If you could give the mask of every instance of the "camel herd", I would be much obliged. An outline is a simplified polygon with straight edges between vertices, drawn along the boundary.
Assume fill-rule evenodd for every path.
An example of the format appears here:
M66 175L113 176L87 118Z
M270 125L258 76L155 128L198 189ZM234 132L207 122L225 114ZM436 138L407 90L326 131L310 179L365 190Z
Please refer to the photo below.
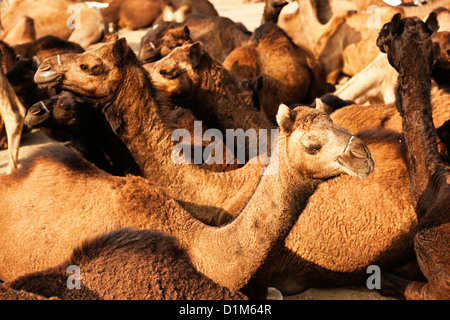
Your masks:
M368 266L377 266L381 269L380 294L401 299L450 299L450 25L450 0L435 0L416 6L391 6L380 0L297 0L298 10L284 15L285 0L266 0L260 26L250 31L241 22L222 17L208 0L103 1L99 3L70 0L47 1L15 0L2 12L0 90L0 147L9 149L9 173L0 177L0 299L228 299L239 300L271 298L270 291L292 296L310 288L366 284ZM34 128L57 141L18 161L21 134ZM118 29L147 29L136 51L117 33ZM75 279L81 285L73 289L67 279Z

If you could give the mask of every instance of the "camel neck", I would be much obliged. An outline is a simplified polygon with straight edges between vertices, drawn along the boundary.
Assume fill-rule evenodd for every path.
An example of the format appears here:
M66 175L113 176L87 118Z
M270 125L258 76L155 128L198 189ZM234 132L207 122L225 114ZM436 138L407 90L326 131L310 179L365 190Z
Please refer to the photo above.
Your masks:
M222 130L228 129L239 128L245 130L251 128L256 130L274 128L274 126L269 121L262 117L256 109L254 99L250 92L242 92L236 79L230 72L220 65L218 65L211 57L203 56L204 62L199 73L200 88L188 98L182 100L182 102L192 106L191 109L196 110L202 115L209 119L208 126Z
M440 163L437 145L437 134L434 125L432 115L432 108L430 99L431 79L427 72L422 73L418 73L414 76L403 72L399 73L399 85L396 92L396 103L399 109L402 110L402 119L403 133L407 150L407 159L411 184L410 191L414 207L425 189L430 178L437 169Z
M195 238L190 247L193 262L199 270L213 279L227 279L228 283L221 283L231 289L241 289L267 260L271 252L283 244L285 238L295 223L299 215L305 207L309 198L321 181L300 176L287 162L285 150L286 146L284 140L280 139L279 150L279 156L273 155L265 173L272 172L263 176L257 189L247 204L245 208L234 221L223 227L214 229L206 229Z
M224 209L226 203L230 203L235 199L239 200L243 197L250 196L250 191L237 193L246 186L256 186L259 180L260 165L249 164L237 170L221 173L216 173L205 170L191 164L177 164L172 161L171 153L177 143L172 140L172 130L165 124L161 114L160 102L155 97L155 91L152 87L146 71L136 66L130 66L113 103L105 112L110 123L112 123L116 133L127 146L143 173L144 177L150 180L170 196L187 206L196 217L208 223L213 223ZM130 98L129 92L135 92L134 96Z

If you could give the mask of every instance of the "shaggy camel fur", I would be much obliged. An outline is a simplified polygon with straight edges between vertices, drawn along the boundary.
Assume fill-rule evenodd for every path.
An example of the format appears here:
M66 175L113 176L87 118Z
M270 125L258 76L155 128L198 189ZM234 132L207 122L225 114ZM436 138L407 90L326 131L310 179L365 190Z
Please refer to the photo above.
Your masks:
M263 87L260 93L261 113L268 119L272 119L276 113L276 106L283 102L289 105L300 102L311 102L317 97L326 93L326 83L322 68L312 53L308 49L295 45L282 29L273 23L266 23L255 30L247 45L233 50L227 57L223 63L224 67L229 70L239 79L250 79L254 81L261 75L263 79Z
M189 28L189 32L190 38L194 41L200 41L204 46L210 55L219 62L223 62L229 53L236 48L246 45L252 34L242 24L234 22L226 17L214 16L209 16L198 14L191 14L181 23L177 23L161 21L152 28L141 40L140 59L144 60L147 55L152 56L153 49L152 42L156 47L156 43L172 26L176 28L186 26Z
M382 52L386 52L390 63L399 72L398 85L396 92L396 106L402 116L403 134L407 151L406 156L408 164L411 185L410 189L411 199L418 215L419 225L415 231L414 244L417 260L427 282L400 283L406 299L450 299L450 209L448 205L450 200L450 171L447 165L440 160L436 142L437 136L433 123L430 94L432 65L434 61L434 56L431 35L439 28L435 14L431 15L424 24L419 18L408 18L402 19L399 13L381 31L377 43Z
M44 270L25 275L4 284L3 288L9 295L11 290L17 290L15 294L25 298L35 295L35 297L56 298L66 300L189 300L193 299L206 300L244 300L248 298L239 292L232 292L228 288L218 285L195 269L186 251L175 238L154 230L132 230L128 228L113 230L108 233L86 241L74 250L70 258L57 266ZM67 271L70 266L78 266L80 271L80 289L69 289L67 284L69 275Z
M280 125L279 150L272 158L256 190L244 209L235 220L220 228L207 226L193 217L174 200L165 195L148 181L138 177L113 177L96 168L65 147L52 146L42 149L23 163L23 167L11 175L0 177L2 191L1 204L0 243L4 244L0 257L0 279L8 280L23 274L61 263L69 254L68 250L80 244L83 240L123 226L131 226L142 229L156 229L175 235L188 252L196 269L216 282L233 290L239 290L259 272L271 252L277 253L285 238L317 186L330 177L342 174L349 174L363 178L367 177L373 170L373 162L368 149L357 137L353 137L344 129L334 124L324 112L307 107L300 107L292 110L281 104L277 119ZM55 201L56 194L65 204L61 211L61 201ZM37 183L45 193L35 192ZM33 205L33 215L27 208ZM119 40L114 45L124 45ZM16 195L20 197L21 201L15 200Z
M368 143L376 163L376 168L369 178L361 181L344 177L336 177L320 185L310 199L300 218L287 238L280 258L274 265L277 275L272 286L283 290L286 294L298 292L314 285L352 283L367 279L366 267L374 263L383 268L389 268L403 261L413 254L411 230L417 223L417 218L408 195L409 185L407 172L400 143L400 134L381 130L362 132L358 135ZM171 132L167 128L162 117L162 106L156 103L153 97L157 96L146 79L146 74L130 50L117 48L116 55L120 62L115 62L112 42L93 51L78 55L61 55L61 71L57 58L50 58L42 64L36 75L36 81L51 85L61 82L63 88L106 101L108 107L104 110L117 133L126 144L147 178L153 181L173 198L179 200L183 207L203 221L215 225L225 221L226 213L237 215L253 193L261 177L261 166L249 164L240 169L225 173L210 174L195 167L183 164L175 165L171 159L171 151L176 146L170 140ZM112 82L98 81L97 77L107 77L101 70L109 70L108 77ZM129 91L138 92L130 102ZM122 52L126 54L127 59L121 60ZM94 75L88 72L95 69ZM116 64L122 66L121 72ZM118 40L111 37L111 42Z
M141 171L129 151L123 143L112 131L109 125L101 111L95 109L95 103L84 98L75 95L69 92L64 91L48 100L38 102L29 109L25 118L25 125L30 128L40 128L51 138L57 141L71 141L71 145L89 161L110 174L124 176L128 174L141 175Z
M33 19L27 16L23 16L16 25L12 26L9 30L5 30L1 37L2 40L12 46L30 42L36 40L36 31Z
M33 19L35 23L36 33L37 38L47 35L53 35L65 40L79 43L83 48L87 48L91 44L95 43L101 40L106 30L105 22L99 10L84 5L83 3L77 4L70 0L18 0L11 3L2 13L1 17L3 25L6 29L17 24L21 17L25 15ZM68 13L69 6L75 10Z
M8 167L7 172L10 173L14 169L18 167L18 156L24 118L25 117L26 109L16 95L1 67L0 74L0 123L3 123L8 143ZM2 59L1 54L0 59Z
M46 300L46 298L44 297L39 296L35 294L21 290L16 290L11 288L3 283L0 283L0 301L7 300Z

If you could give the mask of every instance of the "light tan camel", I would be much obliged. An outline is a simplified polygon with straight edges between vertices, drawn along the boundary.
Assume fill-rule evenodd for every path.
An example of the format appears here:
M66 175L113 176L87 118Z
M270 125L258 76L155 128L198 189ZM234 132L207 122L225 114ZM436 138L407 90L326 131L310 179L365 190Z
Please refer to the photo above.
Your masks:
M105 32L106 28L105 22L99 10L94 8L90 8L82 3L76 3L70 0L18 0L11 3L2 13L1 17L4 28L7 29L17 24L24 15L28 16L34 20L36 31L36 39L46 35L53 35L65 40L79 43L82 47L86 48L91 44L95 43L101 40Z
M114 177L100 170L66 147L56 146L44 148L23 162L23 167L11 175L0 177L1 196L0 201L0 242L3 246L0 252L0 279L6 280L58 264L65 260L73 248L84 240L120 227L131 226L141 229L156 229L174 235L186 249L196 269L217 283L234 290L239 290L259 272L273 252L276 256L285 238L317 186L330 177L345 174L366 178L374 168L369 149L360 140L332 122L323 111L305 107L299 107L293 110L281 104L277 117L280 128L278 152L274 154L251 198L237 218L220 228L207 226L194 218L178 204L145 179L138 177ZM124 45L121 40L105 45L110 51L112 45Z
M421 6L416 8L406 7L392 7L387 5L362 7L364 11L347 11L349 6L344 5L342 10L334 10L324 1L302 0L298 0L299 6L298 10L291 14L280 16L279 25L290 35L294 42L304 45L315 53L325 68L328 82L334 84L341 73L351 76L355 75L376 58L379 53L374 43L383 24L389 21L397 13L412 15L424 16L434 9L449 3L448 0L434 2L427 6ZM340 6L339 2L334 2L334 6Z

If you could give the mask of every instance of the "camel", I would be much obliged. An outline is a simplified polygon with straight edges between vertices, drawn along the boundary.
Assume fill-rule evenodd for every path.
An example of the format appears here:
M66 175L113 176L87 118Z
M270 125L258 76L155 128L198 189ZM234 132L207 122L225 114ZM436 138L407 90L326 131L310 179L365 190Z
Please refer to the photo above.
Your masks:
M7 173L10 173L18 167L18 156L24 118L25 117L26 109L18 98L8 80L2 68L0 68L0 101L1 99L0 108L0 122L4 128L8 143L8 164ZM2 60L2 55L0 58Z
M189 28L189 35L192 41L201 41L210 55L219 62L222 63L230 52L234 49L247 44L251 34L242 24L234 22L226 17L214 16L210 16L198 14L191 14L181 23L162 21L158 23L142 38L139 56L141 60L145 60L147 56L152 56L154 51L153 46L157 46L156 42L172 27L175 28L186 26Z
M128 1L108 0L109 7L102 9L102 13L105 19L108 23L112 23L122 28L134 30L136 29L149 27L158 22L163 20L166 7L169 7L173 10L177 10L181 8L184 14L198 13L206 15L217 16L218 14L213 5L208 0L198 0L194 1L190 0L134 0ZM168 21L167 16L164 20Z
M377 41L380 51L387 53L390 64L398 71L398 86L396 90L396 106L402 117L403 134L407 150L406 155L411 185L410 190L411 200L418 216L418 225L415 231L414 246L419 265L426 279L425 282L417 282L395 281L403 291L404 296L408 299L450 299L450 253L448 249L450 238L450 211L448 205L450 198L450 171L448 165L440 160L436 142L437 136L432 117L430 93L432 65L434 61L434 55L431 36L439 27L435 14L431 14L424 24L419 18L402 18L400 14L393 16L392 21L384 26Z
M186 41L191 41L189 28L187 26L175 28L173 24L171 24L168 29L166 33L160 38L155 40L143 39L144 46L142 44L139 53L139 59L145 64L151 63L161 59L166 56L175 48L183 45Z
M112 36L107 46L103 45L79 55L75 54L66 54L49 58L42 62L34 78L37 83L47 87L57 85L62 89L92 98L97 100L113 130L127 146L142 171L144 177L151 180L172 197L183 202L184 207L206 223L217 224L216 219L220 216L241 210L259 183L263 163L249 164L243 168L225 173L216 174L183 163L175 164L172 159L172 151L177 145L171 138L172 132L164 121L166 109L161 101L164 100L151 84L147 73L123 38L118 40L116 36ZM116 51L122 57L120 62L113 56L113 44L115 40L122 44L123 52ZM106 76L106 65L115 69L116 73L108 72L109 85L98 81L98 76ZM133 87L141 89L132 104L126 102ZM140 116L122 117L122 112L134 113L141 109L146 111ZM126 85L122 84L123 69L135 76L128 75ZM198 181L204 181L206 188L198 190ZM84 79L81 83L78 79L70 84L65 80L73 78ZM142 129L140 123L148 123L148 130ZM125 122L132 119L139 122L133 124ZM151 149L160 151L148 153ZM93 81L85 81L88 77ZM238 195L235 190L241 190ZM116 46L117 51L122 47ZM222 214L211 214L213 212Z
M49 90L38 88L37 84L33 81L33 77L41 61L50 56L64 53L73 52L79 53L84 52L84 49L76 43L64 40L54 36L44 36L32 42L20 45L14 46L13 49L17 54L17 58L14 66L9 69L6 75L16 94L27 109L31 107L35 103L41 100L49 98L50 95Z
M50 299L75 300L184 300L190 299L209 300L247 300L246 296L239 292L233 292L227 288L217 284L196 270L193 266L186 251L175 238L163 233L152 230L133 230L129 228L121 228L85 241L80 246L74 250L69 259L54 267L22 276L7 282L0 289L0 300L2 296L2 289L13 298ZM67 272L71 266L77 266L80 271L80 287L73 289L68 287L69 276L76 279L76 275Z
M84 51L83 47L78 44L78 43L62 39L55 36L48 35L38 38L33 41L13 46L16 55L20 55L21 58L28 59L32 59L35 55L38 59L38 61L42 61L46 58L50 56L59 54L72 52L77 53L85 52Z
M225 133L227 128L241 128L252 129L256 131L255 138L259 138L259 129L273 129L277 127L256 112L259 108L258 102L255 98L255 93L252 89L252 84L244 84L249 88L244 90L243 83L239 83L233 74L226 69L208 54L200 42L186 44L173 50L168 56L154 64L150 74L152 81L158 90L172 99L174 103L192 110L195 117L203 121L210 128L216 128ZM258 141L250 141L249 144L256 143ZM258 91L263 90L258 87Z
M278 21L279 16L283 7L287 5L289 3L285 0L265 0L265 4L264 8L263 17L261 22L261 26L262 25L268 22L272 22L276 24Z
M290 229L307 203L315 188L330 177L347 174L365 179L373 170L373 162L369 150L360 139L349 134L345 129L334 124L323 111L302 106L292 110L281 104L277 119L280 126L277 152L266 167L266 174L262 176L256 190L238 217L231 222L219 228L201 223L177 203L148 181L139 177L115 177L107 174L86 161L78 154L63 146L43 147L32 156L23 161L22 167L11 175L0 177L2 191L1 204L0 243L5 245L0 252L0 280L8 280L61 263L81 241L117 228L129 226L141 229L155 229L174 235L186 249L195 268L215 282L232 290L240 290L261 271L272 252L276 255ZM36 188L36 182L45 193L25 191ZM64 203L65 210L61 210L61 201L55 201L56 193ZM33 215L27 208L33 204ZM122 45L120 40L109 45Z
M358 180L347 177L336 177L321 184L310 198L308 204L287 238L280 258L273 265L276 271L272 285L286 294L297 293L312 286L348 284L363 281L367 278L366 268L373 263L383 268L390 268L413 256L413 250L411 230L418 222L408 194L409 184L399 133L382 130L362 130L358 134L369 146L376 165L374 172L365 180ZM249 200L261 178L262 163L246 165L242 168L224 173L210 173L191 165L172 163L171 152L176 146L170 138L172 133L164 122L163 106L157 92L152 88L145 71L124 40L113 36L109 42L92 51L77 55L69 54L58 57L49 58L43 62L35 76L37 82L45 86L59 86L63 89L94 98L106 106L103 110L116 133L126 145L142 170L144 177L152 181L201 221L213 225L222 225L238 214ZM129 91L136 92L131 102L128 95ZM253 111L241 116L256 116ZM113 50L115 42L123 43Z
M16 62L17 58L17 56L13 48L6 43L4 41L0 40L0 51L2 55L1 66L5 74L9 69L13 67Z
M272 119L276 113L275 106L281 103L291 104L301 102L311 102L317 97L327 92L326 83L322 68L312 53L308 49L295 45L282 29L273 23L269 22L256 29L247 45L233 50L227 57L223 63L224 67L229 70L239 79L250 79L254 81L261 75L263 79L263 87L260 93L261 113L268 119Z
M24 17L20 18L16 25L12 26L9 30L4 31L1 37L2 40L12 46L30 42L36 40L36 32L34 23L33 19L27 16L22 16Z
M24 121L25 125L29 128L40 128L47 135L54 140L59 141L70 141L72 147L82 154L86 159L110 174L124 176L128 174L141 175L141 172L135 161L126 147L122 142L112 131L102 112L94 108L93 102L68 92L63 91L58 95L46 100L40 101L32 106L28 111Z
M28 16L34 20L36 31L36 39L48 35L56 36L62 39L78 43L84 48L101 40L106 31L106 27L105 22L99 10L87 6L81 3L75 3L70 0L44 0L19 0L11 3L2 13L1 19L3 26L7 29L15 25L24 15Z
M382 24L388 22L395 13L402 13L406 15L424 16L434 9L448 4L448 0L436 1L428 5L415 8L411 7L392 7L385 4L373 6L365 6L366 2L359 4L346 5L336 1L331 5L326 1L298 0L299 6L298 10L291 14L280 16L279 24L293 40L296 44L305 46L314 52L325 68L328 83L335 84L341 72L351 77L355 75L376 58L379 53L374 44ZM340 6L343 9L334 9ZM355 60L355 56L360 57Z

